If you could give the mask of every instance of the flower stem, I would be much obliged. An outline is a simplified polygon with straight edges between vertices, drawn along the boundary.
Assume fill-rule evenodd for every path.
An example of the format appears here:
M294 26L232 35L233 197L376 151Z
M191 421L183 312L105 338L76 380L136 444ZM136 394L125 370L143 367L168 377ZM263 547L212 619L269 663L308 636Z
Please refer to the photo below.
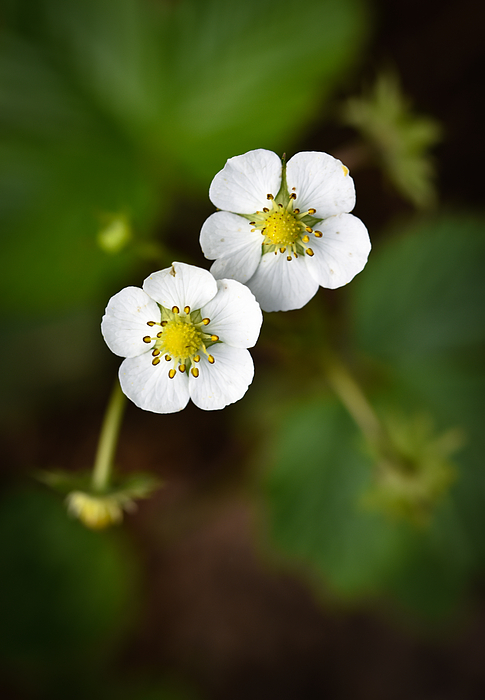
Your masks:
M333 390L354 420L370 444L380 447L386 440L385 430L358 383L353 377L344 363L335 355L327 354L325 358L326 378Z
M113 460L116 448L126 400L124 395L117 380L111 395L102 424L93 470L92 477L92 486L94 490L100 492L105 491L109 483L113 465Z

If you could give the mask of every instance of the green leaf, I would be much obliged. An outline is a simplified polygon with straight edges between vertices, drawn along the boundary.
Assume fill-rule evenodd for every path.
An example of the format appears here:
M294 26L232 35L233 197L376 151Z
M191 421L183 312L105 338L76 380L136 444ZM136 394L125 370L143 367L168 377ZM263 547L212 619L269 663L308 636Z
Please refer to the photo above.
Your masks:
M115 538L86 530L81 524L69 518L61 500L42 490L19 488L6 491L0 504L0 546L3 570L0 586L1 625L0 646L4 659L8 660L12 674L30 672L32 682L47 675L55 678L61 667L64 673L87 664L97 665L121 639L133 612L134 562L128 551Z
M287 555L319 571L326 585L342 597L360 597L380 590L396 568L400 568L407 527L393 523L380 514L364 509L362 497L371 484L371 462L361 447L357 432L344 410L328 399L305 404L292 404L278 416L277 427L271 436L268 459L263 476L263 488L269 511L269 526L272 537L278 548Z
M414 358L430 359L463 352L466 348L485 340L485 277L483 273L483 262L485 255L485 219L464 214L457 214L420 221L405 228L372 252L366 270L351 285L356 342L361 349L377 358L392 362L407 362Z

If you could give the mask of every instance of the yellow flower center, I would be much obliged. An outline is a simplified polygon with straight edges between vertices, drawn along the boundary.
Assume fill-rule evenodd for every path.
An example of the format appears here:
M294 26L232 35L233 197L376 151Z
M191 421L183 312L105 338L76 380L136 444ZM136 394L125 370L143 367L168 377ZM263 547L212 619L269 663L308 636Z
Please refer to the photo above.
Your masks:
M292 211L284 209L273 213L265 220L265 226L264 233L267 239L273 244L279 246L287 246L293 244L300 236L302 232L302 226L296 219Z
M264 237L263 246L263 252L286 253L287 260L291 261L293 255L296 259L299 254L308 254L311 258L314 254L313 249L308 246L310 239L309 234L313 234L317 239L323 236L322 232L313 230L310 225L316 211L313 207L304 212L293 206L297 195L293 193L287 195L287 200L281 193L277 196L285 198L285 203L277 202L272 194L266 195L272 204L271 209L265 207L251 216L254 220L249 223L254 227L252 231L260 230Z
M176 318L167 322L157 346L162 351L175 358L179 358L182 360L190 358L197 353L202 344L202 337L201 333L189 319Z
M156 342L152 347L152 364L156 366L160 364L162 357L168 362L173 362L172 367L168 372L169 378L173 379L176 375L176 369L183 373L190 371L193 377L199 377L199 369L192 364L200 362L200 353L205 354L210 364L214 364L215 359L206 349L219 341L219 336L203 330L210 322L210 318L201 318L200 311L192 312L189 306L184 307L183 312L175 305L171 311L167 309L162 309L164 320L159 322L153 321L146 322L148 327L161 329L154 336L148 335L143 337L143 341L147 343Z

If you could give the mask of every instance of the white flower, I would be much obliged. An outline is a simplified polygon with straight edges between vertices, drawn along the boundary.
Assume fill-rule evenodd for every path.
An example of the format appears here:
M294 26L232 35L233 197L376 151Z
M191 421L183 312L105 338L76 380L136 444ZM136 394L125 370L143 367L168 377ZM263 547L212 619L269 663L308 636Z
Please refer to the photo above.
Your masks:
M210 270L216 278L232 278L246 284L256 296L263 310L275 311L301 308L314 296L320 285L331 289L347 284L365 266L371 246L366 227L359 219L349 213L355 205L355 186L347 168L338 160L323 152L304 152L296 154L284 165L276 154L268 150L258 149L230 159L213 180L209 192L210 199L220 210L207 219L201 230L200 243L206 258L215 260Z
M260 331L262 316L259 306L249 289L235 280L227 279L216 281L209 271L175 261L171 267L154 273L143 282L143 289L128 286L110 299L101 326L103 336L109 348L116 354L126 358L121 365L119 375L122 391L140 408L158 413L170 413L184 409L190 397L199 408L208 410L219 409L240 399L245 393L253 378L254 368L251 356L247 349L255 344Z

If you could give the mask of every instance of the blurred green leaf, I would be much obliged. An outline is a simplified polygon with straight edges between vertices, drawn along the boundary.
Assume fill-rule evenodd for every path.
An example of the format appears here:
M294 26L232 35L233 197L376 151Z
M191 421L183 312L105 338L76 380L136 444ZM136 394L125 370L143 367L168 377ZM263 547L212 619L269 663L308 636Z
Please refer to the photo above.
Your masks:
M9 668L9 675L24 674L31 675L29 682L35 683L45 677L54 676L62 669L62 675L71 669L98 665L120 641L133 612L134 560L115 538L88 531L77 522L68 518L62 501L45 491L29 489L12 490L4 493L0 506L0 547L3 567L0 598L2 624L0 638L1 653Z
M325 583L336 593L346 596L362 596L379 590L395 569L401 565L406 527L390 522L381 514L364 509L361 496L371 485L371 460L360 447L360 440L356 429L342 408L329 398L304 404L291 403L278 417L278 427L271 436L268 459L263 476L263 486L270 514L269 526L275 542L281 550L320 572Z
M406 363L418 359L456 356L485 340L485 277L483 273L483 261L485 254L485 218L457 214L412 223L398 231L372 253L364 273L353 281L351 288L356 341L359 347L367 353L388 362Z
M483 362L485 333L485 278L481 267L485 252L485 221L482 217L454 214L426 220L406 226L372 254L366 272L352 284L353 317L355 321L355 339L357 346L373 359L380 378L380 402L429 412L444 430L459 428L465 438L465 447L456 455L457 479L452 491L453 526L441 527L435 522L436 538L441 540L440 555L436 557L423 556L438 576L439 567L455 568L456 572L463 572L463 559L467 560L469 572L482 568L485 562L485 545L483 535L485 529L483 456L485 449L483 418L485 407L485 367ZM426 592L412 584L407 590L416 592L416 600ZM406 589L404 577L395 583L402 595ZM452 546L457 537L460 543Z

